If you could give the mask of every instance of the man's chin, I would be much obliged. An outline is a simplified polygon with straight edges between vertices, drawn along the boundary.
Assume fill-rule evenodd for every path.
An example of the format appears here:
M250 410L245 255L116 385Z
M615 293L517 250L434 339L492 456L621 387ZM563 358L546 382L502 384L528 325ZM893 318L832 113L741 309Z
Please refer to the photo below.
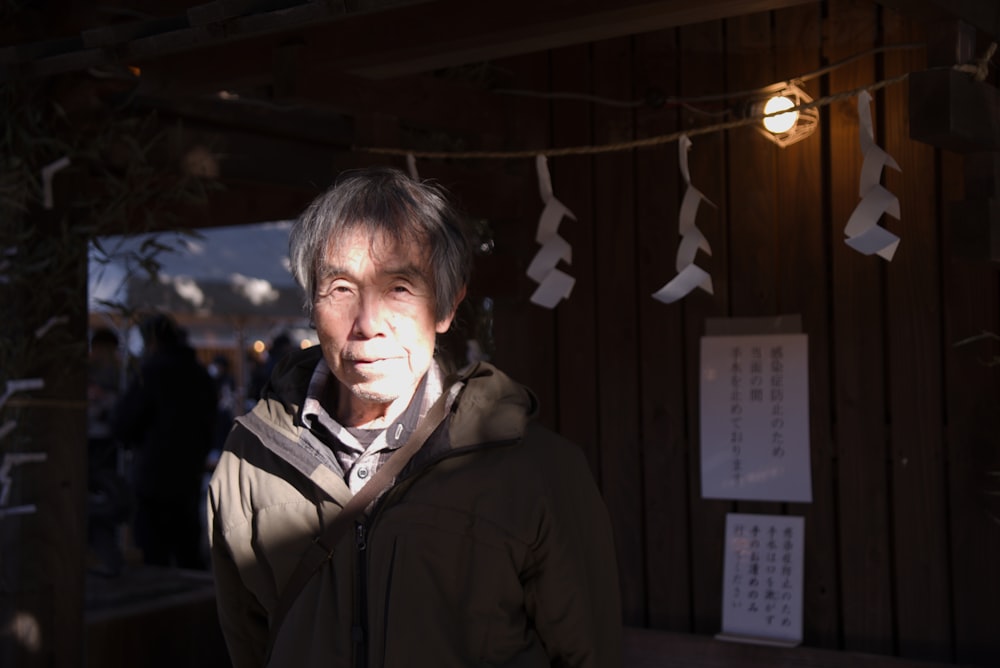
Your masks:
M396 384L381 382L364 382L351 385L349 389L352 395L363 401L372 403L387 404L397 400L402 396L402 392Z

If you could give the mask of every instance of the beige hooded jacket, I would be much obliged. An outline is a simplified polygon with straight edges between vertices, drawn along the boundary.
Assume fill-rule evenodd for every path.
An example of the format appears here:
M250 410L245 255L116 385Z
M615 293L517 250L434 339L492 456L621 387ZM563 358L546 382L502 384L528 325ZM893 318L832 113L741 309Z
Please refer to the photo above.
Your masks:
M234 667L432 667L436 668L569 666L611 668L621 664L621 624L618 575L608 515L579 448L530 420L536 404L531 393L488 364L480 363L465 373L449 415L352 535L341 540L332 557L299 594L269 648L268 620L302 553L352 495L327 447L298 420L305 388L320 352L315 348L288 359L273 381L266 399L234 426L209 487L209 522L219 615Z

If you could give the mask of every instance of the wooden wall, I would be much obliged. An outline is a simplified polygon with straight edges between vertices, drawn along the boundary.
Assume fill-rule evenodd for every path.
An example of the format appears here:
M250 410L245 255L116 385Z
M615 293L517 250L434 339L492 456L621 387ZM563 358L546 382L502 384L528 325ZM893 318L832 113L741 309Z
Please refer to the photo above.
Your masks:
M694 136L689 156L692 181L716 206L701 205L696 222L713 247L697 263L713 275L714 296L698 290L674 305L658 303L650 295L673 276L681 188L675 141L651 148L549 159L555 194L577 215L559 228L573 248L573 295L551 312L527 302L536 284L523 275L537 248L533 238L541 206L532 159L477 166L478 175L449 180L454 164L421 162L421 176L438 177L459 194L470 213L490 220L496 251L481 260L471 296L495 300L495 363L537 391L543 420L578 442L593 466L612 516L618 547L626 624L707 635L720 631L724 521L727 512L787 514L806 518L804 643L811 646L961 663L1000 664L1000 509L990 493L1000 487L990 472L1000 469L1000 372L982 362L997 350L987 344L956 347L955 342L985 330L1000 331L1000 276L996 266L955 257L950 248L947 202L962 198L962 158L909 140L906 83L874 93L876 139L902 166L901 174L888 169L883 183L899 197L902 217L881 222L903 239L892 262L858 253L844 244L844 225L856 205L861 162L855 96L823 106L817 133L782 150L748 127ZM738 94L861 54L867 54L804 84L815 99L927 67L921 48L871 52L879 46L923 42L925 27L865 0L832 1L513 58L494 65L505 89L582 93L618 100L643 99L651 88L683 98L730 93L731 99L695 104L713 110L744 99ZM699 462L699 341L708 318L799 314L809 341L812 504L733 502L701 498ZM717 120L674 104L625 108L572 100L510 95L506 136L493 149L601 145L702 127Z

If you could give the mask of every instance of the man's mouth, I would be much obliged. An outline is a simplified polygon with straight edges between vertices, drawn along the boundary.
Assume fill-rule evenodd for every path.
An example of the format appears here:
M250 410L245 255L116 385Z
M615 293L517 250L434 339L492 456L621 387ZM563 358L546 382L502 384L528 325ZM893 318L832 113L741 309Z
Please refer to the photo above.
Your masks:
M372 365L393 360L396 356L353 356L349 355L345 356L345 360L356 366Z

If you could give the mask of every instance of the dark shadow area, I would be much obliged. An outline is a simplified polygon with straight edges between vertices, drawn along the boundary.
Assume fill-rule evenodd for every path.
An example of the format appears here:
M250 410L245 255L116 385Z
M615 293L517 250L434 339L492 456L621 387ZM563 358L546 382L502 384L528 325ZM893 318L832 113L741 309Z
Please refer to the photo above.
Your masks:
M84 621L86 644L84 665L90 668L226 668L230 663L216 614L214 588L211 575L206 572L138 565L128 565L117 578L87 575Z

